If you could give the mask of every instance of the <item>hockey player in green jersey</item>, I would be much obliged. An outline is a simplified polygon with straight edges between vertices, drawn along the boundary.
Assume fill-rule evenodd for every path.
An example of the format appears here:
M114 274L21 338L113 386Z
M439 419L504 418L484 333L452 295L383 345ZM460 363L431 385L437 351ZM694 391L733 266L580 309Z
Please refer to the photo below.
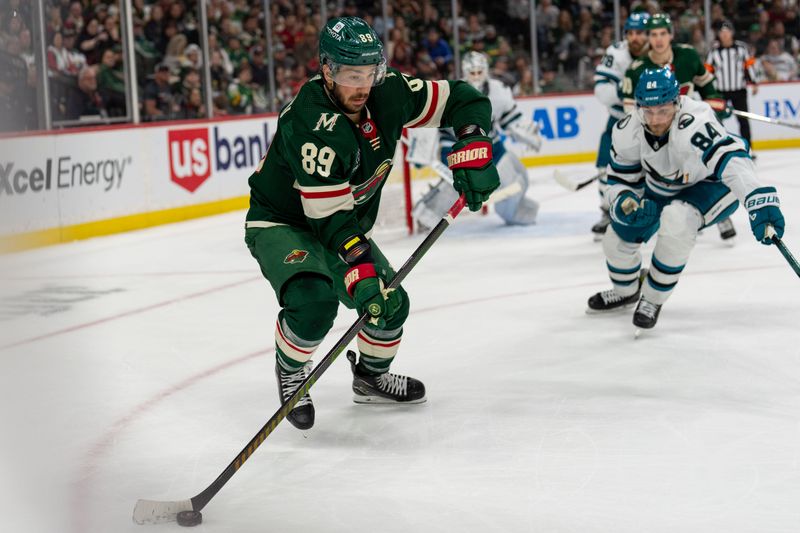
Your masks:
M648 19L645 25L648 37L649 50L647 54L635 59L626 72L622 87L623 105L626 112L630 112L635 108L634 90L642 73L647 69L655 69L668 66L673 72L679 84L681 95L697 98L696 93L711 106L720 121L731 114L724 99L714 86L714 77L706 68L695 49L688 45L680 44L673 44L672 25L670 17L665 14L655 14ZM731 220L727 218L717 224L722 240L727 241L735 237L736 231Z
M246 220L246 243L277 296L281 308L275 331L277 377L281 402L292 396L311 369L311 358L332 325L340 302L372 317L358 336L359 361L352 361L354 400L358 403L418 403L426 400L424 385L418 380L388 372L398 348L409 309L409 297L402 287L389 292L383 288L395 271L370 237L378 210L382 187L390 171L397 142L404 127L453 127L459 138L449 158L456 190L465 195L469 209L477 211L500 182L492 161L491 140L484 134L491 129L491 109L488 99L463 81L423 81L386 67L382 44L375 32L361 18L345 17L328 20L320 35L320 74L309 80L279 115L278 128L266 155L250 178L251 198ZM314 406L306 394L287 417L294 426L304 430L314 425Z

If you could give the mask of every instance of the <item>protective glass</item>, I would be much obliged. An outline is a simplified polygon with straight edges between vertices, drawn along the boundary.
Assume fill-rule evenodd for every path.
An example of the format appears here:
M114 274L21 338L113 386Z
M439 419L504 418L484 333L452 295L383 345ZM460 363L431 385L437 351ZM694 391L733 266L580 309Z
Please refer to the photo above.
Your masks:
M341 86L356 88L361 88L377 86L383 83L386 72L386 61L383 57L380 63L373 65L345 65L332 62L327 63L331 70L331 75L335 83Z

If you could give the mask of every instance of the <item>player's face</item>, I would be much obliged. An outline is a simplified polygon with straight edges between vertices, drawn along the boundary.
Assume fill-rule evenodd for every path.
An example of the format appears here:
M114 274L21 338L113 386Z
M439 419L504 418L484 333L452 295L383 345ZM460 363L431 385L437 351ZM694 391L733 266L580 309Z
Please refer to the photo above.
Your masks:
M467 71L467 81L474 87L479 87L483 84L487 77L487 73L484 69L480 68L474 68Z
M657 28L649 31L648 36L648 41L652 50L659 54L667 51L671 44L672 36L668 29L664 28Z
M668 103L662 105L654 106L640 107L639 111L643 120L647 127L653 134L658 136L662 135L668 131L677 111L676 103Z
M374 80L375 66L345 66L339 69L334 78L328 65L323 65L323 72L328 89L332 91L340 106L348 113L360 113L366 104ZM345 84L340 83L341 79Z
M630 53L632 57L636 57L640 55L647 42L647 33L643 30L630 30L626 32L626 37Z

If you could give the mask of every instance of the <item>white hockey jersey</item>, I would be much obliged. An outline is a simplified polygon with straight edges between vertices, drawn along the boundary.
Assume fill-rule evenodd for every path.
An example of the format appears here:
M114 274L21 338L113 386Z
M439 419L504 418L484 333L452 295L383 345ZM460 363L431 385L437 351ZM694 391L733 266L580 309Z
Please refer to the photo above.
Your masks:
M638 113L631 113L614 126L612 136L611 162L607 168L609 202L613 205L618 195L625 190L631 190L641 195L645 187L652 192L662 196L670 197L703 180L721 180L741 202L755 189L761 186L756 177L755 165L750 157L744 140L727 132L717 119L710 105L681 95L680 106L665 140L657 138L645 130Z
M627 70L630 66L634 58L630 54L627 40L621 40L608 47L605 54L596 68L594 78L594 94L603 105L607 107L610 115L618 119L626 116L623 107L621 93L621 86Z

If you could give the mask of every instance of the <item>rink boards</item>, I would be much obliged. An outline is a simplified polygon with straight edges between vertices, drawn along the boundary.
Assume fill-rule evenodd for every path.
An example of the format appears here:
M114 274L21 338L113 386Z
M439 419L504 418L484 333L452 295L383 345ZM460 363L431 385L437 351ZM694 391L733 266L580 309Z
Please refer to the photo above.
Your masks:
M276 114L253 117L83 129L2 138L0 149L0 250L22 249L119 232L247 207L247 179L266 151L277 124ZM544 143L538 154L513 143L507 143L527 166L593 161L598 140L607 122L607 112L591 94L584 93L522 98L517 102L521 111L539 124ZM800 123L800 83L763 84L756 96L750 96L750 112ZM756 149L800 147L800 130L750 121ZM732 132L739 131L735 118L725 122Z

